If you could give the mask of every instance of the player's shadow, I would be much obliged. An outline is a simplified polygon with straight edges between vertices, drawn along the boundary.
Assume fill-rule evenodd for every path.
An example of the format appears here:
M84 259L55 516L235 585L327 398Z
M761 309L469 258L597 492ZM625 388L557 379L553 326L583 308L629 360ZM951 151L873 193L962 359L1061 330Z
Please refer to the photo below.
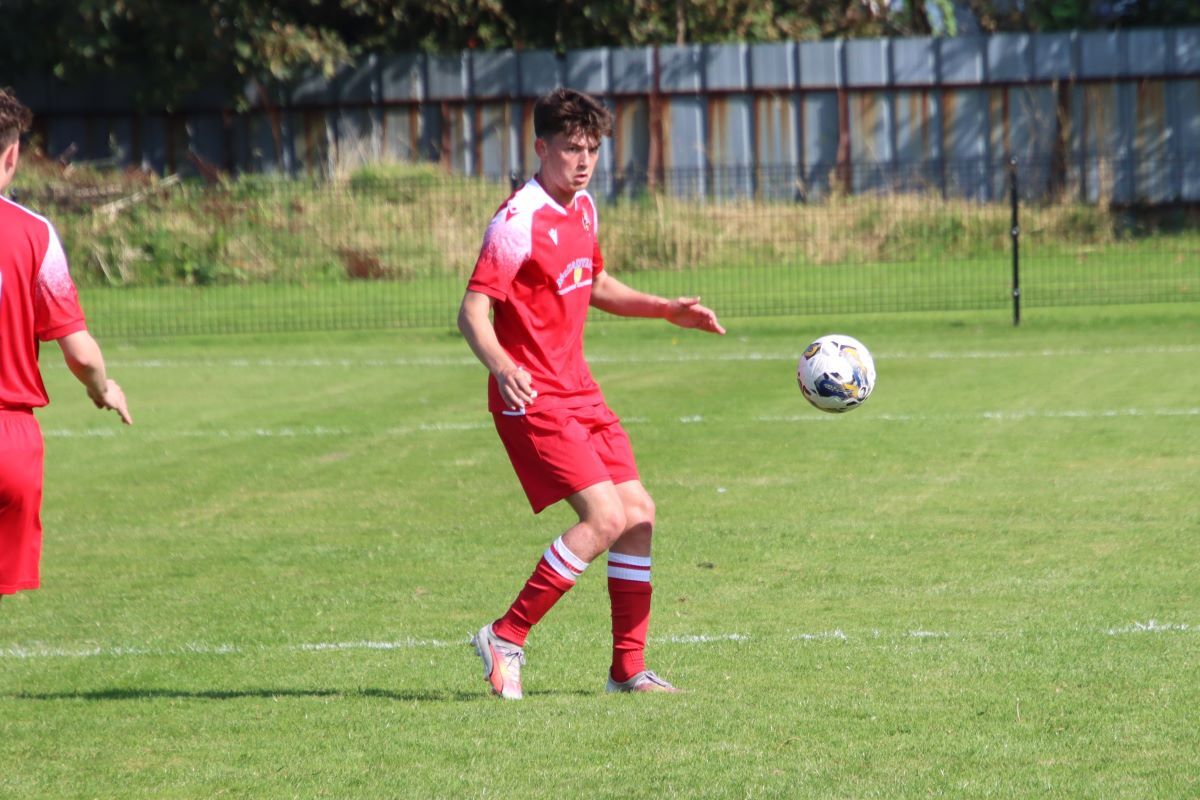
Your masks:
M41 701L63 700L120 701L166 699L232 700L258 698L373 698L406 702L495 701L484 691L410 690L389 690L370 688L348 689L285 689L183 690L152 688L110 688L85 691L59 692L17 692L3 695L6 699ZM580 690L546 690L533 692L527 696L562 696L566 695L587 696L594 694Z

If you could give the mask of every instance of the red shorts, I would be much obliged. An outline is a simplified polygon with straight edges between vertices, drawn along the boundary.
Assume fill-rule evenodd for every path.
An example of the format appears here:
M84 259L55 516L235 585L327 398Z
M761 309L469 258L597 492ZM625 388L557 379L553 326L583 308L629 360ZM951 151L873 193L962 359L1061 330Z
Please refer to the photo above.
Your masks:
M522 415L494 414L495 425L519 480L535 513L585 488L604 481L611 481L615 484L638 479L638 473L630 441L617 416L603 403L581 408L562 408Z
M42 544L40 513L42 495L44 448L40 428L31 411L0 411L0 595L39 587L39 566Z

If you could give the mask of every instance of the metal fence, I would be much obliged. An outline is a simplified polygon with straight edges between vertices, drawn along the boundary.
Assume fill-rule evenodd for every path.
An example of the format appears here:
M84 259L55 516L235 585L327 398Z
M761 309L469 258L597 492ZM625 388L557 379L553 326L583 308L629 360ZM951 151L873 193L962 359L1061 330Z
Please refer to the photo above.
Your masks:
M921 162L933 176L950 171L957 180L945 189L976 199L1001 199L992 166L1015 156L1024 163L1049 158L1071 169L1094 173L1109 156L1129 165L1166 162L1200 146L1200 27L1036 34L590 49L566 52L518 51L370 55L330 79L315 75L268 91L247 92L248 111L236 112L211 94L199 93L169 113L134 113L128 88L108 79L90 87L69 87L45 77L4 76L36 110L39 134L50 155L138 164L161 173L195 173L210 168L326 177L382 160L434 162L457 174L495 178L533 171L532 99L560 84L595 92L610 105L617 117L612 146L604 149L602 168L613 175L643 174L652 184L689 170L697 179L674 185L681 191L753 192L752 182L716 180L725 170L791 169L801 174L809 191L876 191L880 174ZM1154 183L1117 179L1110 190L1118 202L1200 202L1200 169L1193 164ZM981 165L974 173L958 167L970 160Z
M725 316L1008 309L1014 300L1014 249L1019 246L1020 301L1029 309L1082 304L1194 301L1200 297L1200 221L1194 205L1139 206L1111 202L1111 188L1126 176L1168 179L1180 166L1101 158L1095 177L1050 161L1028 164L970 162L943 165L931 175L927 164L855 165L844 178L851 183L871 181L873 191L811 193L804 177L791 164L771 169L679 170L665 174L665 187L746 184L747 193L649 191L646 173L600 173L593 180L600 216L600 239L608 268L631 286L664 295L700 294ZM30 191L20 200L54 219L63 236L93 327L100 335L116 337L452 325L487 222L511 189L509 182L428 172L403 178L367 171L340 182L264 180L209 186L187 181L149 195L118 214L97 218L97 210L59 193ZM969 197L945 189L982 178L996 190L985 197ZM1084 181L1109 201L1085 203ZM1056 200L1044 188L1058 185Z

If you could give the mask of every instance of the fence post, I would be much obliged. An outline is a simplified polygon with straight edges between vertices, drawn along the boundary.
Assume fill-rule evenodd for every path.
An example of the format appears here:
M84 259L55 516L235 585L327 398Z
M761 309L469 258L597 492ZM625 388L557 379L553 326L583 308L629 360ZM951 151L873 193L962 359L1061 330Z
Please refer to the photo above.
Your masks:
M1020 323L1020 293L1019 266L1019 238L1020 234L1019 219L1019 203L1017 159L1014 155L1009 161L1011 216L1011 224L1010 233L1012 245L1012 277L1013 323L1017 327Z

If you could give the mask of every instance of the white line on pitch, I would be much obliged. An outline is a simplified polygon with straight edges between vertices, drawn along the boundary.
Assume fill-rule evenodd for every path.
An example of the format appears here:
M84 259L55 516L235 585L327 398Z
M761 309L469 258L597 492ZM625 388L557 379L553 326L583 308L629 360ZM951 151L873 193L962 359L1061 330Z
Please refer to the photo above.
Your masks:
M233 655L270 652L312 653L369 650L382 651L445 648L465 645L467 640L416 639L412 637L390 641L361 640L357 641L304 643L285 645L250 645L187 643L173 647L157 648L122 646L85 646L11 645L0 648L0 659L74 659L98 657L218 655ZM876 629L869 632L848 634L839 628L831 631L793 634L785 637L793 641L809 642L829 640L838 641L873 640L883 638L940 639L969 638L974 635L988 636L993 634L956 634L945 631L911 630L890 634ZM1200 633L1200 626L1183 623L1164 623L1150 618L1147 622L1134 622L1126 626L1103 629L1078 629L1082 633L1098 633L1110 636L1127 635ZM740 633L651 636L652 643L660 645L703 645L728 642L747 642L759 638ZM768 640L778 637L760 637Z
M442 357L400 357L383 359L323 357L302 358L216 359L115 359L109 362L110 369L189 369L203 367L242 369L268 368L305 369L314 368L333 369L419 367L478 367L479 363L473 356L446 356ZM1026 350L996 350L911 352L882 350L875 353L876 362L894 360L979 360L1025 358L1065 358L1101 355L1178 354L1200 353L1200 345L1182 345L1085 348L1049 348ZM674 353L655 355L590 355L587 360L596 364L648 364L710 362L796 361L800 354L799 350L786 352L747 351L731 353Z
M43 431L44 436L51 439L136 437L151 440L184 439L288 439L369 436L403 437L421 433L435 433L486 430L493 427L492 422L439 422L379 429L311 426L269 428L261 427L241 429L157 429L143 425L128 431L118 431L115 427L75 429L67 428L48 428ZM1200 407L1177 409L1141 409L1135 408L1088 410L1005 411L984 411L971 414L944 414L936 415L857 412L855 418L865 422L879 422L1014 421L1045 419L1095 419L1200 416ZM828 423L842 416L811 411L802 414L752 417L751 421L757 423ZM702 415L686 415L665 420L674 424L722 423L720 416L707 418ZM623 420L627 424L654 424L655 420L643 417L630 417Z

